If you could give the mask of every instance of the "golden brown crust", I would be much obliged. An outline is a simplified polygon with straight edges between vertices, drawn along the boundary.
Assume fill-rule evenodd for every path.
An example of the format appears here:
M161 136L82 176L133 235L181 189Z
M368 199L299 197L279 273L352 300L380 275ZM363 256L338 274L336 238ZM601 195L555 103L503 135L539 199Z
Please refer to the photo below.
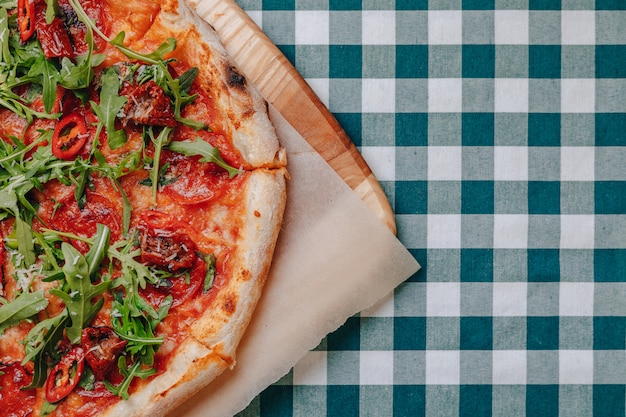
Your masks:
M218 104L220 115L217 119L225 122L221 128L232 136L233 143L252 168L271 167L281 167L286 165L286 154L280 145L273 126L267 114L267 105L255 87L249 83L229 57L215 32L208 23L195 14L184 0L169 0L161 3L161 10L154 18L154 22L133 47L139 50L155 46L146 44L146 39L174 37L177 41L175 56L185 63L202 69L197 80L203 89L210 91Z

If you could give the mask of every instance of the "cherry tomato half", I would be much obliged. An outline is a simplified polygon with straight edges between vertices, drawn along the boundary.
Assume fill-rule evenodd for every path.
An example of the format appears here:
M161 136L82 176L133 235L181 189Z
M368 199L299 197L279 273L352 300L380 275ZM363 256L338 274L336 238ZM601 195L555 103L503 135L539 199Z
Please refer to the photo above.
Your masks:
M52 138L52 152L57 158L67 160L75 156L81 149L85 143L88 136L88 130L83 116L78 113L71 113L61 119L55 128Z
M84 350L79 346L75 346L54 366L50 373L46 382L46 398L48 402L55 403L61 400L71 393L78 383L83 373L84 367Z
M20 36L20 40L25 43L33 34L35 30L35 21L34 23L35 7L34 0L18 0L18 28Z

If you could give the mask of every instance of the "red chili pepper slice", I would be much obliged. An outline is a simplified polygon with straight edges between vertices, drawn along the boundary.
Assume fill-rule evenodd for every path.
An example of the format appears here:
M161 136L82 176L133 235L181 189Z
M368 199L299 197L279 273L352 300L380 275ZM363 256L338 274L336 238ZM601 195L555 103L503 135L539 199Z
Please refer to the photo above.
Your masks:
M52 152L57 158L67 160L75 156L81 149L85 143L87 138L87 126L84 117L78 113L71 113L60 120L55 129L52 138Z
M34 0L18 0L18 28L20 36L20 40L25 43L33 34L35 30L35 21L34 23L35 7Z
M46 382L46 398L49 403L56 403L69 395L79 382L84 370L84 354L83 350L80 346L76 346L71 350L55 365L50 373Z

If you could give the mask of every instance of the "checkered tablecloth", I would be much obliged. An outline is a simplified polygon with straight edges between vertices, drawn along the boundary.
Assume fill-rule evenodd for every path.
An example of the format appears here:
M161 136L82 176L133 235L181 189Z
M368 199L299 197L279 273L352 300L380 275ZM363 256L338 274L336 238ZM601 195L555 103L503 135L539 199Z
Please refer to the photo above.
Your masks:
M626 395L626 0L238 0L309 82L355 142L380 181L396 213L398 236L423 268L376 307L355 316L307 355L289 374L260 394L240 416L289 416L625 416Z

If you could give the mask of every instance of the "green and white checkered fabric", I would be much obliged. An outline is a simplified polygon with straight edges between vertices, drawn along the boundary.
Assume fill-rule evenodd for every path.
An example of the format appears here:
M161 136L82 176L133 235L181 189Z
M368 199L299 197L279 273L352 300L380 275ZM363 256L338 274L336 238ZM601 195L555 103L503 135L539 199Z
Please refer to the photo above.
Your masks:
M396 213L399 238L423 267L379 306L352 318L295 366L289 374L260 394L240 416L523 416L626 416L626 0L237 0L306 78L355 142L381 182Z

